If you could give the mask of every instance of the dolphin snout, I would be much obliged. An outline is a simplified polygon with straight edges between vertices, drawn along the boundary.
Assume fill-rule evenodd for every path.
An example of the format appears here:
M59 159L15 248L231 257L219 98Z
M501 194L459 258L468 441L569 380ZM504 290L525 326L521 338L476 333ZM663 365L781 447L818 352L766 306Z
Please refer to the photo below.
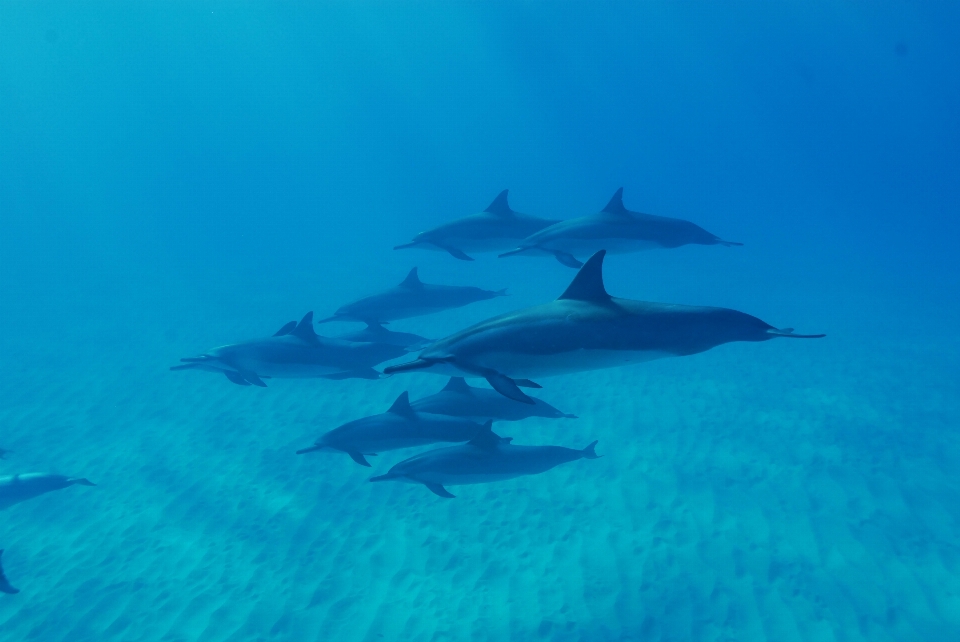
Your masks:
M416 370L429 368L437 363L433 360L429 360L420 358L417 360L401 364L385 367L383 371L384 374L389 376L397 373L413 371Z

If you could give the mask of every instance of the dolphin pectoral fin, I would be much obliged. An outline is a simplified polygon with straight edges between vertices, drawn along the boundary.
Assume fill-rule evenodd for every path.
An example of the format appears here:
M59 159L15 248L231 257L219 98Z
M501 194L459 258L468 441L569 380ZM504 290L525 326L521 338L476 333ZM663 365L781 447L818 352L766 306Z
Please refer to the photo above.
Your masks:
M582 267L583 263L578 260L572 255L566 252L556 251L554 254L557 260L562 264L571 268L578 269Z
M235 384L243 386L248 386L250 385L239 372L234 371L224 370L224 374L228 380Z
M482 374L494 390L506 397L527 404L534 405L535 401L520 390L517 383L512 379L498 372L484 372Z
M259 377L256 373L247 371L237 373L245 380L251 384L260 387L267 387L266 383Z
M455 498L455 496L444 488L441 484L429 483L424 483L425 486L432 492L440 497L449 499L451 498Z
M767 330L767 334L777 337L803 339L813 339L824 338L827 334L816 334L808 335L794 334L792 328L787 328L785 329L771 329Z
M514 381L517 386L522 387L538 389L542 389L542 386L528 379L515 379Z
M461 250L457 248L450 246L438 246L446 251L452 256L460 260L467 261L474 261L474 259Z
M371 465L365 458L363 454L358 451L347 451L347 454L357 463L363 466L367 467L371 467Z

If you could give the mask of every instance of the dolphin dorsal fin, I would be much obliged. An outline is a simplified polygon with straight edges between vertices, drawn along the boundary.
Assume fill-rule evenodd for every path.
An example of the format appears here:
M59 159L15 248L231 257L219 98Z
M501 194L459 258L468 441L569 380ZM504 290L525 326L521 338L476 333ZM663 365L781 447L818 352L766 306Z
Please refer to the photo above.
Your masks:
M621 187L616 192L602 211L603 213L623 214L627 214L628 212L623 204L622 199L623 188Z
M408 392L404 391L395 401L387 411L393 413L406 417L411 417L415 416L415 412L410 405Z
M591 257L581 268L568 287L557 300L569 299L595 302L599 303L609 301L611 297L605 290L602 273L602 265L606 250L600 250Z
M418 276L418 268L414 266L410 271L404 280L400 284L401 287L414 288L421 288L423 285Z
M305 341L312 342L317 341L317 335L313 326L313 312L311 311L306 314L296 326L296 327L289 331L290 335L295 336Z
M479 448L487 449L491 449L499 444L509 440L505 440L492 432L492 420L488 420L478 431L468 444Z
M445 391L449 391L461 393L469 393L471 389L467 384L463 377L451 377L448 382L442 390Z
M501 216L509 216L513 214L513 212L508 203L508 189L505 189L498 195L484 211L485 212Z
M274 337L283 336L291 333L295 329L297 325L297 321L290 321L283 326L273 335Z

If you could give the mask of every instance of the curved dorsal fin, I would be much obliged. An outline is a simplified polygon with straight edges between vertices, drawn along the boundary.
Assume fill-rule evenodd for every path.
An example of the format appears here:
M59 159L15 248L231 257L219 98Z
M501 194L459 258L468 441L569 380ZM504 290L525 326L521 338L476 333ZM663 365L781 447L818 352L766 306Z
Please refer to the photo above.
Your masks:
M611 297L606 291L603 283L602 266L606 250L600 250L591 257L581 268L568 287L557 300L568 299L596 302L604 302L609 301Z
M406 417L411 417L416 414L410 405L408 392L404 391L395 401L387 411L393 413Z
M410 288L419 288L423 285L418 276L418 268L414 266L410 271L404 280L400 284L400 286Z
M289 334L306 341L317 341L317 335L313 326L313 312L311 311L306 314L296 326L296 327L289 331Z
M602 211L602 212L607 213L621 214L628 213L622 202L622 198L623 188L621 187L616 192Z
M282 336L289 334L295 329L297 325L297 321L290 321L279 329L273 336L275 337Z
M512 215L513 213L508 203L508 189L505 189L498 195L484 211L485 212L497 215L504 216Z
M493 420L488 420L478 431L476 434L467 444L486 449L491 449L495 447L499 444L509 442L512 438L502 438L491 431Z
M445 391L451 391L461 393L469 393L472 388L466 384L464 377L451 377L448 382L442 390Z

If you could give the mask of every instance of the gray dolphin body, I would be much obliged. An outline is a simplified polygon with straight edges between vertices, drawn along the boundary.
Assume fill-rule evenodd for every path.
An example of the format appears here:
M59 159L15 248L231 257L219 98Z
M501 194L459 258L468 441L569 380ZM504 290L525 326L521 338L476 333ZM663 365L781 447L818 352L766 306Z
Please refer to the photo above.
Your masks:
M462 419L452 419L436 415L425 414L414 411L409 402L408 392L403 392L387 412L353 421L328 432L319 438L312 447L299 450L297 454L327 450L346 452L355 462L364 466L371 466L363 455L374 455L383 451L407 448L440 442L464 442L474 437L482 428L480 424Z
M410 243L397 246L393 249L419 248L444 251L461 260L473 261L467 252L500 252L514 247L521 241L534 233L558 222L554 220L544 219L513 211L508 204L508 190L503 190L483 212L463 217L418 234Z
M387 474L371 478L370 482L395 481L423 484L436 495L446 498L455 498L444 486L487 483L505 480L526 475L540 474L561 464L584 458L591 459L598 458L594 450L596 440L581 450L552 446L516 446L509 444L512 439L499 437L487 426L465 445L441 448L416 455L393 466Z
M583 265L576 257L591 255L602 248L612 253L625 253L662 248L674 248L688 244L738 246L743 244L723 240L691 222L684 220L629 211L623 206L621 187L601 212L586 216L562 221L533 234L514 249L499 256L503 257L523 254L534 255L553 255L563 264L569 267L579 268Z
M7 594L14 594L19 593L19 589L12 586L5 575L2 565L2 559L3 549L0 549L0 592Z
M364 329L337 335L338 339L355 342L379 343L403 347L408 351L421 349L434 341L415 334L388 330L379 323L369 322Z
M445 387L439 392L411 403L414 411L436 414L469 418L481 421L487 419L506 421L518 421L529 417L558 418L567 418L576 419L576 415L564 413L543 401L532 397L534 404L521 403L505 397L494 390L470 387L462 377L451 377Z
M221 372L232 382L239 385L252 385L267 387L262 378L319 378L338 379L357 378L376 379L380 376L372 366L407 353L402 346L376 343L360 343L318 336L313 329L313 312L308 312L299 323L291 322L282 327L275 335L216 348L198 357L180 359L183 365L173 366L170 370L186 370L191 369Z
M505 290L489 291L474 287L426 284L419 280L416 266L400 284L384 292L364 298L343 306L335 312L334 316L319 321L319 323L334 321L356 321L376 324L380 324L395 320L424 315L455 308L505 295Z
M49 492L62 489L74 485L94 486L95 484L84 478L71 478L63 475L40 473L28 473L17 475L0 477L0 510Z
M625 365L664 357L692 355L725 343L737 341L758 342L780 337L795 338L819 338L826 335L794 335L791 329L779 330L755 317L731 309L642 302L611 297L605 290L602 277L602 263L605 252L601 250L589 259L562 295L553 302L501 315L480 323L440 340L423 350L416 361L384 368L386 374L420 370L451 376L484 377L495 390L512 399L534 403L518 386L540 387L527 379Z

